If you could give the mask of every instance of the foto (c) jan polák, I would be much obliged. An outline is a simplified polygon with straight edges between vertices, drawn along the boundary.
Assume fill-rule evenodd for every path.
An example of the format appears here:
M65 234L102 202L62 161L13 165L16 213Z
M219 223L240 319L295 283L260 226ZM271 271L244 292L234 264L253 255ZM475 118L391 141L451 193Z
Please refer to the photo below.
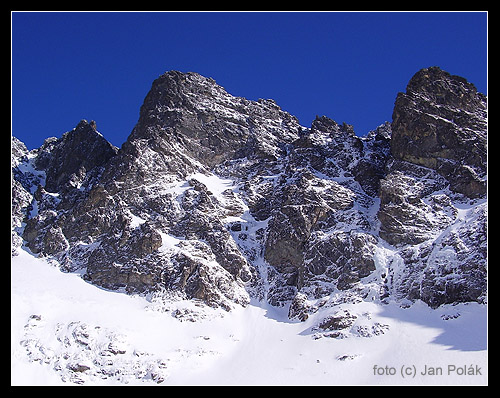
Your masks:
M402 365L399 373L396 367L385 365L386 366L373 365L373 374L380 376L395 376L399 374L402 378L410 377L414 378L416 375L425 376L478 376L482 375L482 368L476 364L469 364L471 365L463 364L464 365L449 364L445 367L441 366L433 366L425 364L422 369L417 370L416 365Z

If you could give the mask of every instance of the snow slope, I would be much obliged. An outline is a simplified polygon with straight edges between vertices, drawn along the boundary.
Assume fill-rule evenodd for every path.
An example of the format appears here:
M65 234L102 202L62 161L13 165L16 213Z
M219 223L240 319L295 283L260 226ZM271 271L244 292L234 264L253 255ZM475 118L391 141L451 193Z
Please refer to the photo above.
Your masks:
M387 305L366 302L343 304L341 310L359 314L354 325L359 333L337 338L316 333L314 327L327 313L341 309L330 307L311 315L304 323L287 319L288 308L276 308L260 302L252 302L247 308L239 307L230 312L209 308L194 301L166 301L108 291L86 283L78 274L64 273L44 259L36 258L24 250L19 250L19 254L12 258L11 283L11 384L16 385L55 385L66 384L103 385L129 384L190 385L259 385L458 384L484 385L488 380L487 337L486 332L487 306L474 303L441 306L434 311L419 301L407 309L391 302ZM381 325L378 333L362 333L364 325Z

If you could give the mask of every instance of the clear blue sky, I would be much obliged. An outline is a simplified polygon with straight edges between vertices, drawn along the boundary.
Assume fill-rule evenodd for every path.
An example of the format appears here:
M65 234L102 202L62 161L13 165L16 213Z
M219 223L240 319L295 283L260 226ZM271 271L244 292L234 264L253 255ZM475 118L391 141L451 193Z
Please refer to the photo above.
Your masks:
M116 146L122 146L138 119L140 106L154 79L167 70L193 71L214 79L231 94L251 99L272 98L285 110L298 117L302 125L309 127L316 115L325 115L337 121L352 124L358 135L363 135L385 121L391 121L394 102L397 93L404 90L409 79L421 68L436 65L451 73L463 76L487 95L487 13L477 13L346 13L340 12L298 13L44 13L13 12L12 17L12 134L26 143L29 149L39 147L48 136L59 137L76 126L80 119L95 120L99 131Z

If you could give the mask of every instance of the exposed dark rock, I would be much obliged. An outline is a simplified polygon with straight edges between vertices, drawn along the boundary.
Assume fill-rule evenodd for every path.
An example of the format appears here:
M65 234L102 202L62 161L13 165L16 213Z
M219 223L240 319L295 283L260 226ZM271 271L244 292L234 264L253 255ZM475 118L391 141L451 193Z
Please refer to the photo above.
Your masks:
M45 189L50 192L58 192L66 183L72 183L72 176L76 184L82 181L86 174L97 167L102 166L112 157L116 155L117 149L106 140L102 136L96 129L96 125L93 120L89 123L85 120L81 120L74 129L64 134L61 139L50 143L50 155L46 156L41 153L35 164L37 168L42 169L46 172L46 178Z
M396 100L393 114L391 152L395 158L437 170L439 174L448 179L451 189L472 198L483 196L486 192L486 97L477 91L473 84L458 76L453 76L437 67L431 67L420 71L413 76L408 85L405 93L399 93Z
M98 134L95 123L83 121L60 138L48 138L41 147L30 152L17 139L12 139L13 253L24 242L33 253L54 258L68 272L79 270L87 281L108 289L122 289L131 293L165 292L229 310L235 305L248 305L251 296L279 306L289 305L289 317L303 321L327 302L353 302L364 299L422 300L432 306L463 301L486 301L486 98L465 80L434 67L419 71L396 100L392 123L382 124L365 137L357 137L352 126L335 122L326 116L316 117L308 130L272 100L251 101L230 95L212 79L193 73L167 72L155 80L141 107L139 121L119 151ZM338 314L324 320L318 329L336 335L352 325L356 316Z
M351 327L357 317L351 314L346 310L341 310L331 316L324 318L318 326L321 330L333 331L345 329Z

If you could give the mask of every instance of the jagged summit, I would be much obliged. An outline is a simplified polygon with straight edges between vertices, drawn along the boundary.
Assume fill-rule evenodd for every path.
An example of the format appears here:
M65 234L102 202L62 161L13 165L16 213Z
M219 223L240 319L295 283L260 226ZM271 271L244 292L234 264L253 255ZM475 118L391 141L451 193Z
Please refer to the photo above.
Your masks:
M303 320L320 308L352 300L403 301L420 299L432 306L463 301L486 301L486 98L465 80L434 67L421 70L408 83L406 92L397 94L392 123L385 123L364 137L356 136L350 124L339 124L325 116L317 117L307 130L272 100L252 101L231 95L215 82L196 73L167 72L155 80L144 100L136 126L119 151L98 134L95 123L83 121L59 139L49 139L38 149L29 152L13 138L13 232L16 245L25 244L33 253L54 258L65 271L79 271L89 282L109 289L199 300L210 306L226 308L248 304L251 297L279 306L290 306L289 317Z
M35 165L38 169L46 171L46 178L45 189L50 192L57 192L62 189L65 184L78 184L85 178L87 173L103 165L112 157L116 155L118 149L112 145L97 131L95 121L88 122L83 119L77 125L74 129L66 133L58 140L51 140L43 145L36 159ZM69 180L73 175L73 180Z
M268 100L250 101L244 98L231 96L211 78L206 78L196 73L184 73L170 70L155 80L141 107L140 118L129 138L128 143L141 138L150 140L157 137L159 141L168 142L168 146L159 150L169 154L176 149L171 147L178 145L184 154L210 168L227 160L257 153L263 156L276 157L278 149L275 147L281 142L287 143L297 138L297 133L300 127L296 118L281 110L274 101Z
M462 193L469 197L480 197L486 193L486 97L477 91L475 86L462 77L451 75L437 67L431 67L417 72L408 83L406 93L399 93L396 100L393 114L391 152L395 158L432 168L450 181L452 189Z
M473 83L468 82L465 78L456 75L452 75L436 66L420 69L410 80L406 89L406 94L415 93L420 93L424 95L433 102L437 104L459 107L466 111L475 111L477 107L484 107L482 103L487 99L482 93L479 93Z

